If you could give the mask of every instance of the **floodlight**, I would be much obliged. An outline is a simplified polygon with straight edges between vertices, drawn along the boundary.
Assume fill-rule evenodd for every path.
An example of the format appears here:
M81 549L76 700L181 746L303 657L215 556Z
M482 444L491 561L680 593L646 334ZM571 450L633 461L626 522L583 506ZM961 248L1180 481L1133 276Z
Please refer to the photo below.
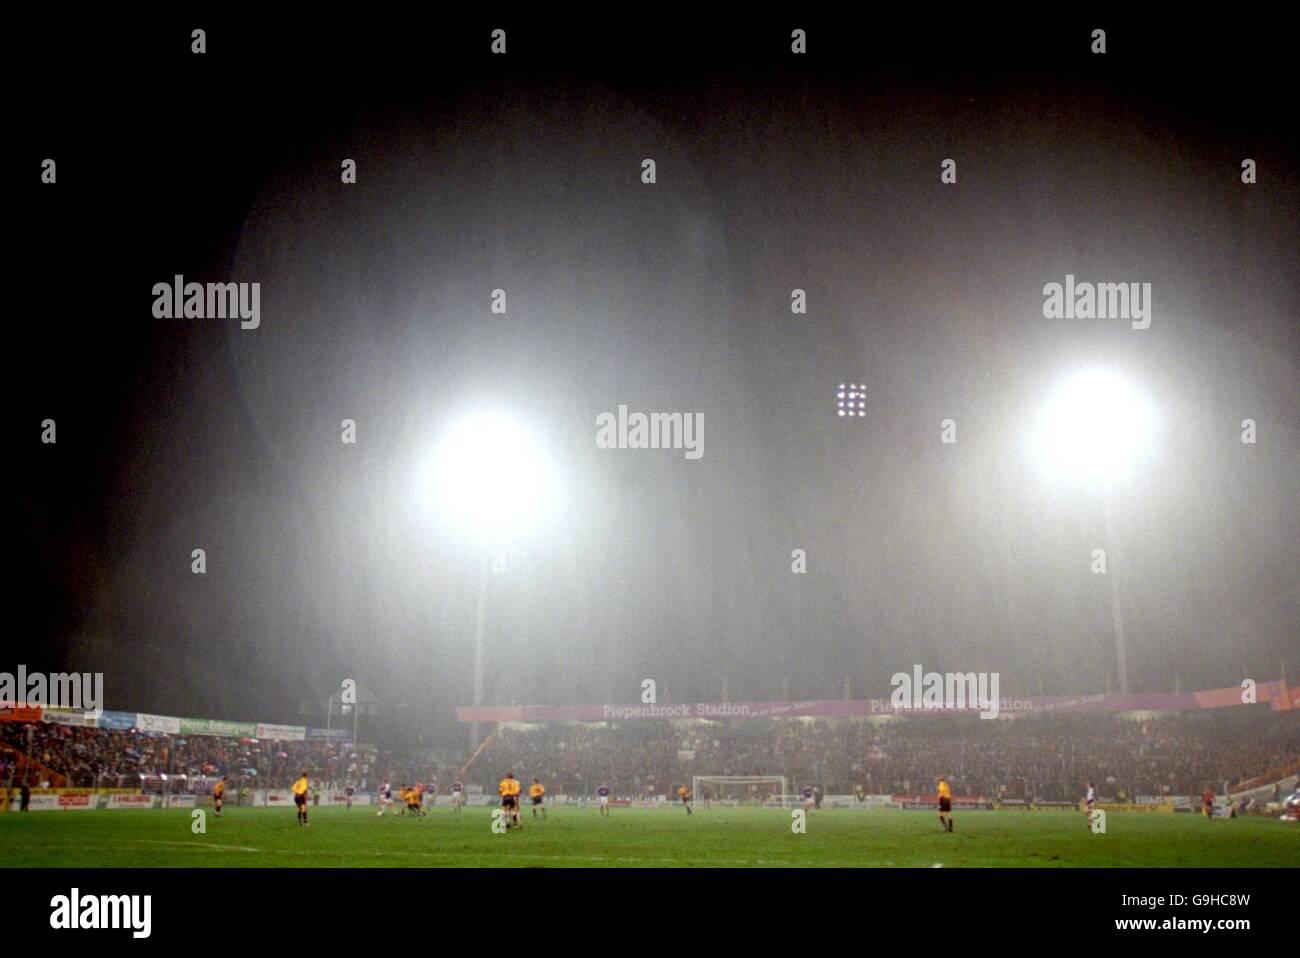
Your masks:
M1146 397L1125 378L1110 370L1087 370L1071 376L1055 390L1033 424L1031 435L1031 452L1040 471L1050 480L1104 488L1131 475L1150 450L1155 424L1154 409Z
M452 424L440 438L430 464L421 472L419 496L436 515L471 531L487 533L517 532L546 508L553 494L553 479L547 459L535 437L509 415L494 411L470 414Z

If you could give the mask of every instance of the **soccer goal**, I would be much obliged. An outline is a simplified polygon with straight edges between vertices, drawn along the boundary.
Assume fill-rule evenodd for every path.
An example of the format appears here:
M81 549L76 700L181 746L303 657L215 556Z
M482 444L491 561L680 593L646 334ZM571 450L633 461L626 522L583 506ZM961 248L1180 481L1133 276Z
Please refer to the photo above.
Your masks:
M692 782L693 795L697 806L703 806L706 800L730 804L758 804L779 803L783 806L789 804L788 781L785 776L768 775L764 776L694 776Z

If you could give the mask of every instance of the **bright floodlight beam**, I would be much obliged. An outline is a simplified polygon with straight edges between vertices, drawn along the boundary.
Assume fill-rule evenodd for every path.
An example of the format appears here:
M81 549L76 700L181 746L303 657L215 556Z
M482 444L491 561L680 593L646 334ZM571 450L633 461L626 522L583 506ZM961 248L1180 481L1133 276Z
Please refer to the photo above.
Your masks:
M1151 450L1155 424L1154 409L1144 395L1125 378L1109 370L1088 370L1068 378L1055 391L1035 423L1032 452L1040 471L1048 481L1076 486L1101 495L1108 548L1114 553L1117 544L1110 497L1115 487L1132 476ZM1114 569L1109 570L1112 622L1116 648L1116 669L1120 695L1129 693L1125 630L1117 578Z
M424 495L431 496L436 512L468 533L480 535L519 533L543 513L551 493L552 481L547 462L535 437L509 415L497 411L472 414L456 421L438 443Z
M1153 410L1147 398L1125 378L1109 370L1088 370L1068 378L1053 392L1037 421L1033 439L1035 458L1040 470L1049 481L1079 484L1098 491L1105 491L1131 476L1150 449L1154 425Z
M475 649L473 687L473 706L483 705L483 659L489 548L493 540L519 534L538 519L550 504L554 486L550 467L535 437L509 415L493 411L468 415L454 423L440 440L427 473L421 476L421 495L441 519L477 540L480 550L480 575L475 622ZM476 721L470 727L471 751L480 743L480 726Z

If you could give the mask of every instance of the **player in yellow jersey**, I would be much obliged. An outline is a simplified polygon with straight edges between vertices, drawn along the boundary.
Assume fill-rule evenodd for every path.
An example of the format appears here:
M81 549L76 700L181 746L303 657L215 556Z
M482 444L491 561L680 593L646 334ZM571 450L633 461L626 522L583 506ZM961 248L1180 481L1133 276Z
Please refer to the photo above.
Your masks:
M507 827L522 827L519 812L519 800L521 792L521 787L519 781L515 779L512 772L508 772L505 777L499 784L499 793L502 799L502 807L505 811L507 819Z
M546 810L544 804L545 789L537 778L535 778L529 788L528 794L531 800L533 817L536 818L540 809L542 817L546 818Z
M308 825L307 801L310 786L308 774L305 770L298 779L292 784L292 790L297 811L297 821L300 826Z
M212 788L212 792L215 814L219 818L224 802L224 793L226 785L226 778L224 775L220 780L215 783Z
M692 790L686 784L682 784L677 790L677 795L681 800L688 815L692 814L691 803L692 797Z
M942 775L938 780L938 806L940 822L947 832L953 832L952 806L951 801L952 795L950 787Z
M420 782L408 789L407 800L407 807L414 816L427 815L427 813L421 808L424 788Z

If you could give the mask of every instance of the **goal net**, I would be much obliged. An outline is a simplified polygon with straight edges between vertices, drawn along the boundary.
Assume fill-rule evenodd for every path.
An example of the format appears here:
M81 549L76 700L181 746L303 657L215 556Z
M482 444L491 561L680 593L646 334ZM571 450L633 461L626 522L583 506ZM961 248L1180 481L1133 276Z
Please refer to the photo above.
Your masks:
M763 805L768 804L789 805L788 782L786 776L769 775L765 776L695 776L691 784L695 803L701 807L707 802L717 802L730 805L745 804Z

